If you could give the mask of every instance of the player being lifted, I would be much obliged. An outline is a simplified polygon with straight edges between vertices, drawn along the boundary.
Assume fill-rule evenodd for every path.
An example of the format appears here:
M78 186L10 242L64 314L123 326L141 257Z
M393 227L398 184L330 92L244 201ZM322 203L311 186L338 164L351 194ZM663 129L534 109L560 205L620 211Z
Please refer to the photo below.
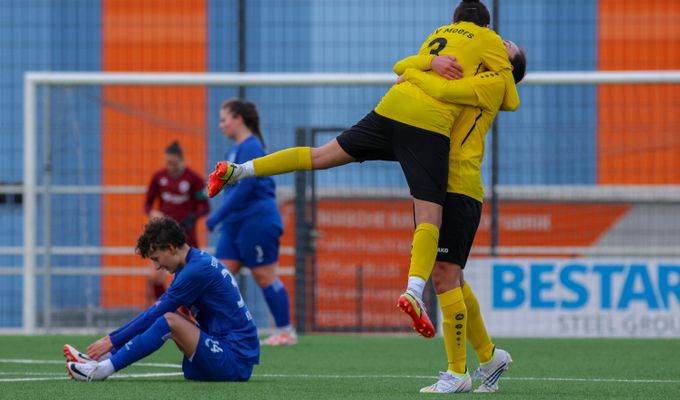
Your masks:
M466 365L466 337L470 342L480 362L476 374L482 381L476 392L494 392L498 390L498 380L512 362L510 355L504 350L495 348L488 335L480 311L479 304L469 284L464 280L463 272L480 221L484 191L481 175L481 164L484 156L485 136L503 103L507 84L500 75L492 72L480 73L471 78L456 80L447 80L417 69L406 69L399 81L407 81L418 86L434 97L442 101L467 105L458 117L452 129L447 194L444 209L436 263L432 274L433 282L443 316L443 331L448 363L448 371L440 373L440 379L432 385L422 388L420 392L433 393L466 392L471 390L472 384ZM505 41L515 83L519 83L523 79L526 68L525 54L513 42ZM459 69L454 60L437 57L431 61L431 69L443 77L452 77L451 73ZM422 56L413 56L401 65L406 68L419 68ZM481 12L476 22L481 25L489 23L489 12Z
M225 161L219 162L208 180L209 197L215 196L225 185L233 184L244 178L270 176L298 170L324 169L367 160L392 160L400 163L414 200L416 228L413 236L407 288L398 300L398 307L411 317L414 328L425 337L433 337L435 332L422 301L422 294L435 262L443 207L446 195L450 132L462 106L441 101L429 95L419 87L407 81L391 88L373 110L355 125L328 143L318 148L302 147L289 148L240 164L235 164ZM455 23L437 28L420 48L419 55L426 55L427 63L436 55L455 55L467 77L478 71L487 70L497 72L508 81L507 98L518 99L506 50L499 36L490 29L476 25L461 17L461 10L483 6L477 1L463 1L454 12Z
M172 338L184 356L182 366L185 378L190 380L213 381L246 381L250 378L254 365L259 363L259 342L256 327L231 274L217 259L188 245L183 230L176 221L167 216L149 221L137 243L136 252L144 258L149 258L159 267L175 275L168 289L159 301L125 325L90 345L85 356L69 345L64 345L64 354L67 359L66 367L69 374L75 381L100 381L158 350L168 338ZM191 309L198 326L173 311L183 304Z

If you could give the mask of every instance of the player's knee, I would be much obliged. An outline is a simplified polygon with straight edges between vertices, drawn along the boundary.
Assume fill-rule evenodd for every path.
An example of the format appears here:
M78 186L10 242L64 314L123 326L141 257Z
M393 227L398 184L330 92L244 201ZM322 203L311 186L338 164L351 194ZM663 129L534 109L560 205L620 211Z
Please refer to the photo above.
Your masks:
M432 273L432 279L434 288L436 293L440 294L460 286L461 267L456 264L437 261L435 264Z
M441 293L444 286L445 278L445 271L443 267L441 262L436 262L432 271L431 278L432 276L432 282L436 293Z
M260 267L262 268L253 269L252 272L253 277L257 285L262 288L266 288L272 284L276 278L275 272L274 268L266 267Z
M175 313L171 312L166 312L163 317L164 318L165 318L168 324L171 329L177 324L179 316Z

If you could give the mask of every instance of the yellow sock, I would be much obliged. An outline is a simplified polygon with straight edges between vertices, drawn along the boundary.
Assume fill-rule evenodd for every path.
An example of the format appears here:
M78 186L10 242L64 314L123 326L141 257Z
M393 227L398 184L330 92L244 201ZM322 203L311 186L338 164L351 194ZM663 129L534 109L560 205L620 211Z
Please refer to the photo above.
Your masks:
M276 152L253 160L253 165L256 176L269 176L276 175L298 170L311 170L312 166L311 155L311 147L293 147Z
M410 265L408 276L416 276L421 278L427 282L433 269L436 258L439 235L439 230L435 225L424 223L417 226L413 236Z
M448 370L460 374L466 373L466 333L467 311L461 288L455 288L437 296L443 317L443 333L448 362Z
M467 337L471 344L479 360L482 364L490 361L493 356L494 346L489 337L481 314L479 304L469 284L465 281L462 290L464 300L467 310L468 317L467 328Z

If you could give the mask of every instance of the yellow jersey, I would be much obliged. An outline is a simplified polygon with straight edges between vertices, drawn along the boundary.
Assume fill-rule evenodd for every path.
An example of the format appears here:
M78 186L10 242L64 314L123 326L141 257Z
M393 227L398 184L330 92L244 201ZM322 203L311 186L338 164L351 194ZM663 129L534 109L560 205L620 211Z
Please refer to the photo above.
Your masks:
M482 202L484 197L484 189L481 176L481 166L484 155L486 134L500 109L514 111L519 107L520 102L511 72L507 70L499 72L484 72L473 77L456 80L447 80L423 71L408 68L403 75L405 80L420 88L441 101L465 105L453 124L451 135L447 192L463 194ZM510 88L508 82L512 83Z
M500 37L492 30L467 22L460 22L437 28L422 45L417 57L426 68L420 69L429 69L429 63L435 55L454 55L463 68L464 76L472 76L476 73L486 70L497 72L511 68L506 49ZM409 82L393 86L384 96L374 111L383 116L412 126L450 136L455 119L462 110L462 106L437 99L431 96L423 89ZM395 64L394 71L400 76L413 62L413 58L408 58ZM433 71L428 73L438 77Z

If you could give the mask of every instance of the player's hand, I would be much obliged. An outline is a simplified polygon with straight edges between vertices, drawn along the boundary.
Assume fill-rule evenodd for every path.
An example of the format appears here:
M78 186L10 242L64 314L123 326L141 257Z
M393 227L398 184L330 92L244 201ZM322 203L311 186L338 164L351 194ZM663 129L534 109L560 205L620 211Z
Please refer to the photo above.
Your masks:
M162 218L165 214L157 210L151 210L149 214L150 219Z
M430 65L431 69L441 76L445 78L450 80L461 79L463 76L463 70L460 64L458 63L456 58L452 56L444 55L446 56L435 56L432 60Z
M103 355L111 351L113 347L112 343L108 335L101 338L87 347L87 355L91 358L95 360L99 360Z
M396 84L399 84L405 81L404 77L402 76L404 75L400 75L397 79Z

